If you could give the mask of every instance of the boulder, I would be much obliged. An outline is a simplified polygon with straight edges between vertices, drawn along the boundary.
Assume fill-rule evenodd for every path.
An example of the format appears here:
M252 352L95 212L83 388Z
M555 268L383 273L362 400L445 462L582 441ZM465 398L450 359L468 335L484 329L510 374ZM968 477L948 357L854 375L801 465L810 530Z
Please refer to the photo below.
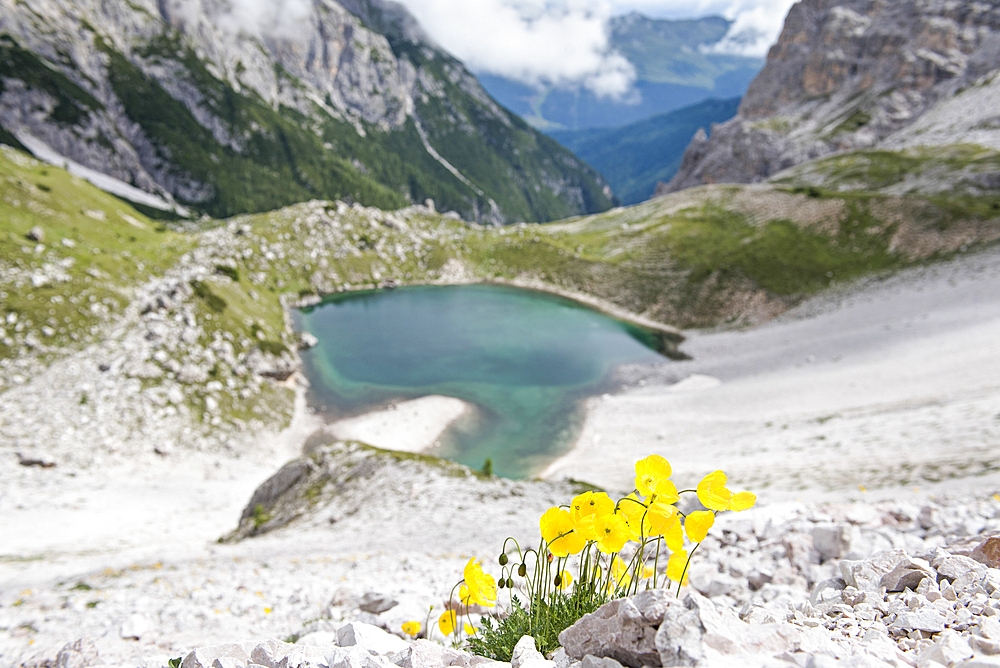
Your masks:
M388 595L371 592L367 592L362 597L358 605L360 610L374 614L380 614L398 605L398 602Z
M555 662L546 660L544 656L537 650L534 637L525 635L516 644L513 650L510 664L512 668L555 668Z
M25 235L27 239L40 243L43 243L45 239L45 234L43 228L39 226L33 226Z
M933 665L932 661L945 666L950 666L963 660L972 657L974 653L968 642L957 633L950 630L940 634L934 644L921 650L917 658L917 664L919 668Z
M878 552L866 559L858 561L844 560L840 562L839 567L846 584L859 590L874 593L878 591L883 577L894 570L901 563L909 563L910 559L902 549L894 549Z
M338 642L341 647L359 646L373 654L384 656L404 651L408 645L406 641L375 626L359 622L351 622L339 628L337 632Z
M564 647L568 656L581 661L587 654L597 658L611 657L623 665L635 668L645 665L659 665L660 654L656 642L657 630L667 616L675 617L685 614L687 610L683 603L663 590L649 590L628 598L611 601L592 613L586 615L559 635L560 644Z
M185 656L181 664L181 668L212 668L214 662L220 658L228 658L233 659L241 665L245 665L250 662L251 656L242 645L234 643L227 643L193 650Z
M56 668L85 668L97 664L99 653L95 643L90 637L84 637L66 645L59 652L56 659Z
M971 558L991 568L1000 568L1000 536L992 536L977 546L971 554Z

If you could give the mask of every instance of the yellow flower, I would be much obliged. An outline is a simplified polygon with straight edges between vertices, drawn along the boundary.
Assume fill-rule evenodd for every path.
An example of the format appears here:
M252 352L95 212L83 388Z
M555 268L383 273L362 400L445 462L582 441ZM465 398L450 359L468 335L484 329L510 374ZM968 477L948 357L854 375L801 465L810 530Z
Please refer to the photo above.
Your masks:
M409 621L402 624L402 631L412 637L416 637L421 630L421 626L420 622L416 621Z
M626 587L631 583L631 574L628 569L627 565L621 558L616 556L611 565L612 585L609 589L613 592L616 588Z
M465 632L468 636L472 636L476 634L476 628L467 622L464 622L464 628Z
M725 487L727 478L723 471L717 470L707 475L697 486L697 495L702 505L711 510L727 510L731 502L732 492Z
M588 515L574 519L574 529L577 535L578 535L586 541L595 541L597 538L594 527L595 515Z
M459 587L459 599L462 604L467 606L471 604L471 599L468 587L464 584Z
M644 496L654 493L663 482L669 481L672 472L669 462L660 455L651 455L635 463L635 489Z
M655 570L652 566L644 565L642 575L641 577L644 579L647 579L653 576L655 572Z
M672 505L660 503L652 503L646 510L643 529L646 536L652 536L663 535L663 533L673 519L677 517L677 509Z
M557 580L555 586L560 589L565 589L569 587L573 582L573 578L570 572L564 569L562 572L557 575Z
M608 514L595 517L594 528L597 537L597 545L599 550L606 553L615 553L621 550L629 539L630 533L628 525L623 515L619 514Z
M472 557L467 564L463 573L468 592L468 602L481 605L490 605L497 599L496 581L491 575L484 573L480 564L476 563Z
M586 538L576 533L573 518L569 511L556 507L552 507L541 516L539 523L541 534L553 555L563 558L569 554L576 554L583 550L586 544Z
M679 515L674 515L667 523L664 527L661 533L664 539L665 544L671 552L677 552L682 550L684 544L683 529Z
M675 581L679 581L686 568L688 557L686 550L678 550L671 555L667 564L666 574L669 579ZM684 574L685 582L681 584L686 584L688 579L687 574Z
M715 517L714 513L710 511L696 511L691 513L685 518L684 527L688 537L692 542L699 543L705 539L710 528L713 526Z
M647 508L638 498L634 492L620 501L618 505L618 510L626 519L630 532L630 538L638 542L645 536L651 535L647 532L644 533L643 526L643 518L646 513Z
M439 617L438 626L443 635L447 636L455 630L456 626L456 613L452 610L448 610Z
M574 497L571 503L571 512L574 520L590 515L597 515L606 514L614 512L615 504L613 500L604 492L597 493L589 491Z
M756 497L752 492L744 491L733 495L729 508L730 510L737 511L742 511L750 508L754 506L756 502Z
M648 495L645 500L647 504L659 503L672 504L677 502L680 498L676 487L672 481L668 480L664 480L659 483L654 491Z

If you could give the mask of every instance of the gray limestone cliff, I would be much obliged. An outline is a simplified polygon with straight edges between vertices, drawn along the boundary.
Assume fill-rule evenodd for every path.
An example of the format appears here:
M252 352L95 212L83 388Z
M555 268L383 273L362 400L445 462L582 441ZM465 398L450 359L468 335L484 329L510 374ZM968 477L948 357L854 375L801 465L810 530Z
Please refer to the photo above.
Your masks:
M751 84L734 119L713 127L709 137L699 132L686 151L681 168L669 184L661 184L658 194L709 183L745 183L761 181L787 168L833 153L878 148L897 150L910 147L970 142L993 148L1000 146L995 100L999 83L993 83L1000 64L1000 2L956 2L949 0L803 0L791 8L778 42L771 48L764 69ZM922 132L913 132L924 120Z

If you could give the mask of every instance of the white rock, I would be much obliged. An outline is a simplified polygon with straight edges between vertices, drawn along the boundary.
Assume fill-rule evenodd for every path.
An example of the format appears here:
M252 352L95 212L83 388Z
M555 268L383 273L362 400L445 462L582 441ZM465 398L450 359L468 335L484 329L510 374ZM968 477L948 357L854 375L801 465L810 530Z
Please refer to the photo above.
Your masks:
M342 647L334 648L326 654L325 660L329 668L391 668L395 665L383 656L374 655L359 645L354 645L349 647Z
M133 614L120 626L120 636L124 639L139 639L151 629L151 624L145 617L139 614Z
M186 656L181 664L181 668L211 668L217 658L232 658L244 664L249 663L251 657L241 645L234 643L226 643L197 649L192 651Z
M530 636L523 636L515 646L512 653L511 664L511 668L555 668L555 663L545 659L543 655L536 649L535 639Z
M337 629L338 642L341 647L360 646L372 654L385 655L404 651L408 645L406 641L375 626L358 622L351 622Z
M973 656L973 651L969 643L955 632L950 630L942 633L933 645L922 650L917 657L917 664L919 668L924 668L932 662L948 666Z

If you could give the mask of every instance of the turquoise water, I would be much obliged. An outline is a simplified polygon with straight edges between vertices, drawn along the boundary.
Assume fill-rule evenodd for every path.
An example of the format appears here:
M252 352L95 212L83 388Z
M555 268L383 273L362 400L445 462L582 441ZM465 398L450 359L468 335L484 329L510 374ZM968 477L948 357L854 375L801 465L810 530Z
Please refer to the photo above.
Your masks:
M604 315L575 302L544 293L501 286L467 285L463 286L415 286L386 291L370 291L338 294L298 313L298 326L319 338L319 345L303 353L306 374L311 383L309 403L320 413L332 418L362 413L394 400L437 394L456 397L476 405L476 410L454 423L433 453L479 469L491 457L496 474L519 479L537 472L573 442L582 421L582 399L609 389L612 373L619 364L656 362L666 359L652 349L657 340L650 332Z

